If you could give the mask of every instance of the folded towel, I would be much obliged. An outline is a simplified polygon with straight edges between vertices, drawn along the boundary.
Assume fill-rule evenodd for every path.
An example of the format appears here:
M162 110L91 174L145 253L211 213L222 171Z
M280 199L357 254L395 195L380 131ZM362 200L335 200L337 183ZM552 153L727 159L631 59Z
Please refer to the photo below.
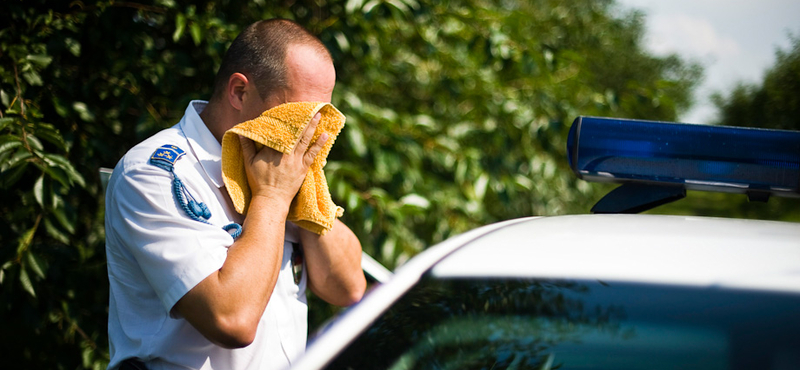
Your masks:
M327 156L337 136L344 125L345 116L329 103L319 102L294 102L283 104L267 110L255 119L238 124L224 134L222 145L222 165L223 179L236 211L244 215L249 203L251 195L245 171L241 147L237 134L250 139L256 143L265 145L287 154L292 152L307 125L317 112L321 112L321 117L311 142L315 142L322 133L327 133L329 137L326 143L314 160L298 193L291 204L287 219L308 230L323 235L332 228L335 217L341 217L344 210L333 203L323 170Z

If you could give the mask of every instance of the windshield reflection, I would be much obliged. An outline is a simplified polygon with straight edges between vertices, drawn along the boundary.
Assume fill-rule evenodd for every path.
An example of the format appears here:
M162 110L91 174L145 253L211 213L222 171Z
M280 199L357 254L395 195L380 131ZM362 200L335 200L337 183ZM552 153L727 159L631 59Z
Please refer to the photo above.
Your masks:
M469 279L436 280L425 279L394 305L330 365L328 369L679 369L794 369L800 367L800 357L794 354L800 343L795 334L800 330L800 300L797 296L724 290L588 281Z

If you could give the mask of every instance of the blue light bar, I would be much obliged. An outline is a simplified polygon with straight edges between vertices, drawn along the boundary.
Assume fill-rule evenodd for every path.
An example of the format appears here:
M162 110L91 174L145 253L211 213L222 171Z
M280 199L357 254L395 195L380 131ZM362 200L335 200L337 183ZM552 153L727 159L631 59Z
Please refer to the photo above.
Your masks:
M627 183L644 183L681 185L687 189L696 190L773 195L787 197L800 197L800 131L746 128L673 123L624 119L589 117L577 117L570 129L567 146L570 166L579 177L588 181Z

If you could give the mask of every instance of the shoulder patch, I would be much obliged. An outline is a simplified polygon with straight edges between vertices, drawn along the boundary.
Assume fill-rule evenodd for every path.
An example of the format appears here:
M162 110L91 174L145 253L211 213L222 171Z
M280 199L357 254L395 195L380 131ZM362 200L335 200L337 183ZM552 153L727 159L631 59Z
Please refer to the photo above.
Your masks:
M149 160L150 164L160 167L168 171L171 171L176 161L186 153L177 146L168 144L169 145L164 145L157 149L151 156Z

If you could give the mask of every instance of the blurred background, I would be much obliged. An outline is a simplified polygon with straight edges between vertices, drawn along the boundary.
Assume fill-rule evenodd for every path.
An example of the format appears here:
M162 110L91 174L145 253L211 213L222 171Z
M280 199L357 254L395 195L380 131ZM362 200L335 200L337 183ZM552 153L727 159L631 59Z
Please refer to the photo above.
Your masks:
M761 61L750 75L730 72L718 61L734 48L725 37L711 38L700 23L658 21L670 13L649 1L576 0L567 2L552 0L323 0L115 1L7 0L0 5L0 300L0 353L7 368L104 369L108 361L107 320L108 292L104 250L103 193L97 169L113 166L130 147L158 131L177 123L190 99L207 99L223 53L240 30L256 20L277 17L294 19L322 38L334 58L338 75L332 103L348 117L325 169L334 201L346 209L343 221L355 231L368 254L392 269L431 245L475 227L516 217L584 213L612 187L578 181L568 167L565 152L566 131L577 116L588 115L800 130L800 34L800 26L785 29L781 39L760 40L757 31L765 23L726 20L769 48L765 51L731 54L742 62L753 53ZM749 203L744 195L689 192L687 199L650 212L800 221L800 203L795 199L773 199L766 203ZM658 47L662 35L676 35L675 25L689 24L686 41L694 35L721 51L710 58L675 47ZM313 329L338 310L312 298L310 318ZM770 2L757 3L779 13L798 14ZM704 86L707 75L724 82ZM744 11L757 20L759 9Z

